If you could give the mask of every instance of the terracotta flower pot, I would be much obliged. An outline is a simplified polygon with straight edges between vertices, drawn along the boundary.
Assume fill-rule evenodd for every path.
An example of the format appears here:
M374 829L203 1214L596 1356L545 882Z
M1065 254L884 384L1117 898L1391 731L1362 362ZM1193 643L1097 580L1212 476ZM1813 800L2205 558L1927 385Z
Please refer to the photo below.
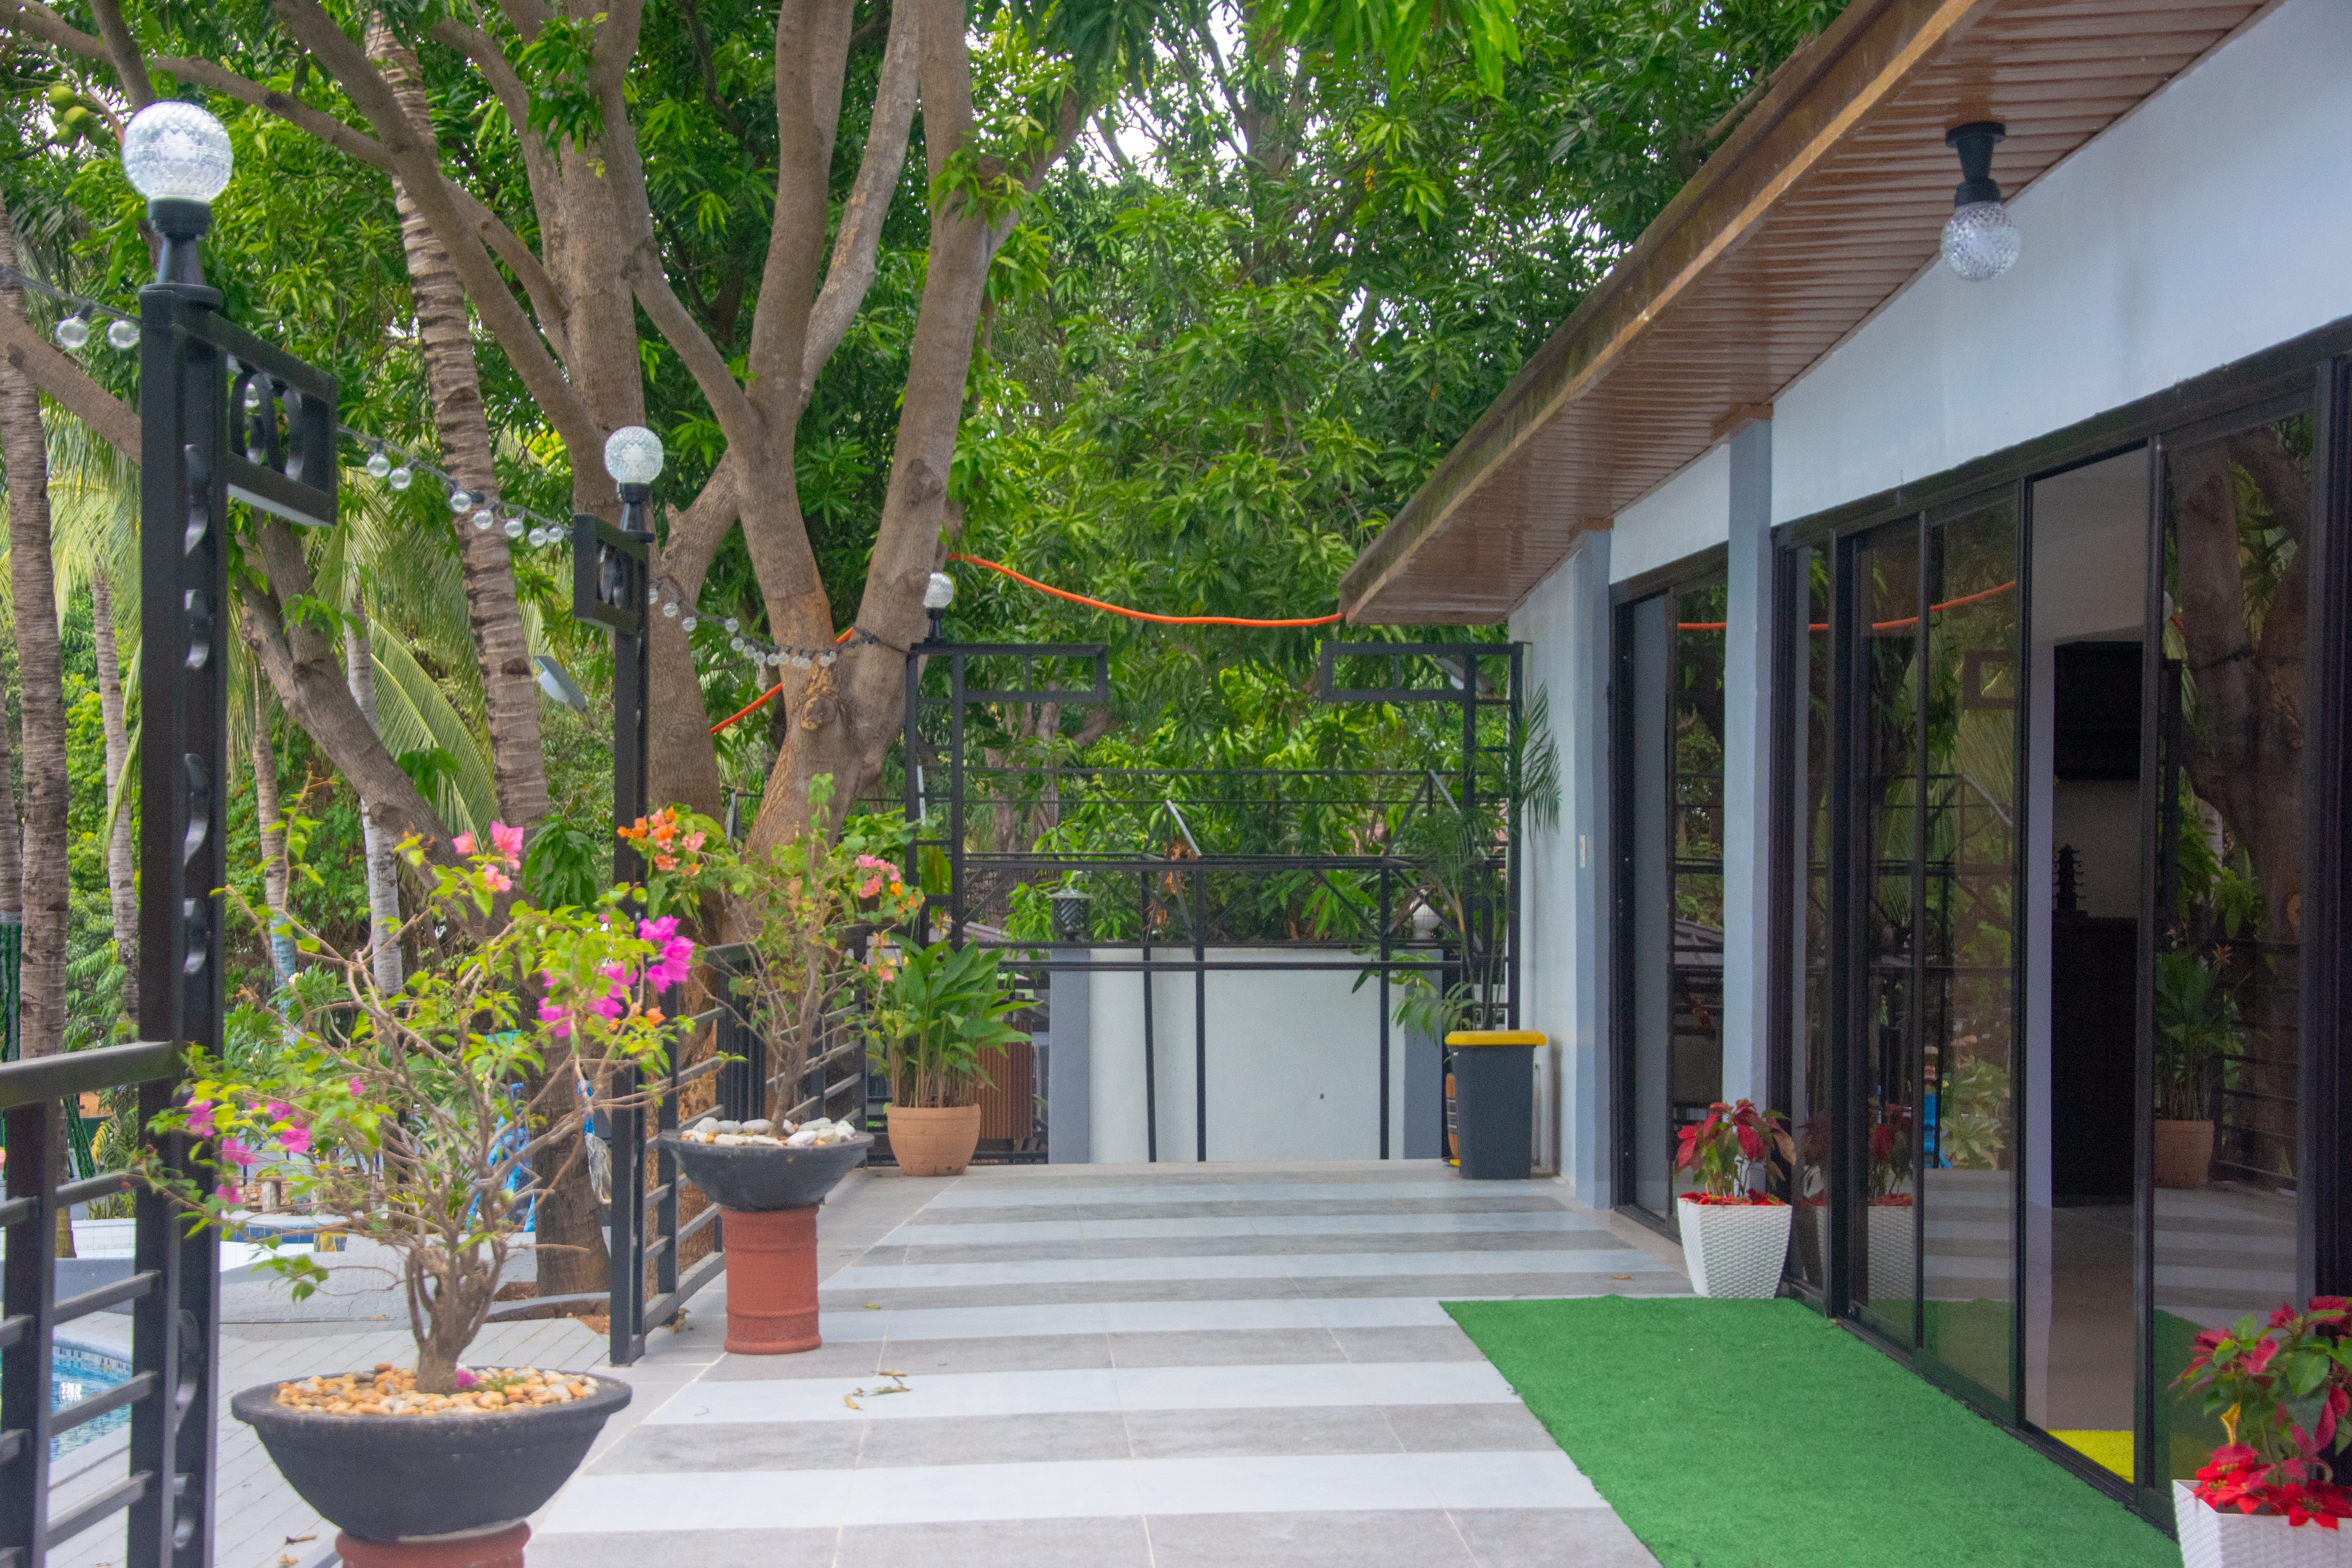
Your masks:
M2155 1184L2161 1189L2197 1190L2206 1186L2211 1164L2215 1140L2215 1127L2211 1121L2178 1121L2159 1118L2155 1121L2153 1160Z
M961 1174L971 1161L980 1137L982 1109L978 1104L940 1109L909 1107L892 1104L886 1111L890 1150L903 1173L913 1176L949 1176Z

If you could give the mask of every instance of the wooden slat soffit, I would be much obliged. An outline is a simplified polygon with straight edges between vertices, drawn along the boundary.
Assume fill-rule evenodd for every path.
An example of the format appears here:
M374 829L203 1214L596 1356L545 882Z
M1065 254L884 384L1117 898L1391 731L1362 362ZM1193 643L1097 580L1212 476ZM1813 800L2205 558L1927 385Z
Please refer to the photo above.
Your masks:
M1932 260L1959 174L1944 131L1969 120L2007 123L1994 174L2013 195L2267 8L2264 0L1855 0L1828 30L1782 67L1761 99L1621 262L1545 345L1353 566L1341 584L1341 606L1356 623L1472 624L1497 622L1569 552L1576 539L1703 454L1728 427L1769 411L1774 397Z

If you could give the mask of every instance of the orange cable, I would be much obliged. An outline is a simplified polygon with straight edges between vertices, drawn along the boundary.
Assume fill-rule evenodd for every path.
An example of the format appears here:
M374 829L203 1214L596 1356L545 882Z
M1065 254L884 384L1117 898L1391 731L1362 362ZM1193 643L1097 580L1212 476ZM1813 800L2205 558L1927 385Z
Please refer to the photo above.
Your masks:
M1124 607L1045 584L996 562L967 554L950 553L949 559L983 567L1039 592L1090 608L1141 621L1165 625L1193 626L1223 626L1265 628L1300 627L1334 624L1344 618L1341 612L1313 617L1263 619L1206 616L1167 616Z
M1934 614L1976 603L2012 590L2017 586L2016 580L2012 580L1993 588L1930 605L1929 613ZM1874 623L1870 627L1874 631L1886 631L1917 625L1919 617L1916 616ZM1677 623L1677 629L1685 631L1726 631L1728 622L1711 623ZM1828 623L1809 623L1809 630L1820 632L1828 630Z

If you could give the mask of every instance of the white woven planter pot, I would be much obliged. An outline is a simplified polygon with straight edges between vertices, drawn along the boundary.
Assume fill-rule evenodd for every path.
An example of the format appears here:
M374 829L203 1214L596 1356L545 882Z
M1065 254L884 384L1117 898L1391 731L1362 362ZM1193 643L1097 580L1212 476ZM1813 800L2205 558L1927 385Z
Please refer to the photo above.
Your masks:
M1874 1300L1908 1300L1916 1288L1916 1209L1912 1206L1875 1205L1867 1207L1867 1297Z
M1677 1205L1683 1248L1695 1291L1698 1296L1723 1299L1769 1299L1775 1295L1783 1272L1794 1210L1786 1205L1704 1205L1680 1200Z
M2184 1568L2352 1568L2352 1521L2344 1521L2333 1531L2316 1524L2293 1525L2284 1517L2245 1515L2232 1510L2218 1511L2196 1497L2189 1483L2176 1481L2173 1488L2177 1525Z

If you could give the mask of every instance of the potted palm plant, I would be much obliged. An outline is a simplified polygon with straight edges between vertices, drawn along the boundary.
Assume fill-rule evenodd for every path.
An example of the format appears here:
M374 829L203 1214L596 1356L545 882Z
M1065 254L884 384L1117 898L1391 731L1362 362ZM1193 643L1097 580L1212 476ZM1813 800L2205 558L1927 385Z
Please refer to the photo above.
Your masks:
M638 920L635 889L614 889L587 908L545 910L506 901L519 868L521 833L494 825L489 847L457 839L460 866L428 868L415 840L402 852L432 890L397 937L429 954L395 990L380 985L369 952L343 953L291 917L264 923L308 956L311 977L293 996L274 1049L243 1051L234 1062L191 1051L188 1099L155 1119L152 1131L203 1140L196 1177L174 1174L150 1149L137 1169L204 1225L232 1226L247 1192L272 1183L285 1201L397 1257L417 1354L413 1368L319 1366L316 1375L244 1389L231 1401L298 1493L342 1531L344 1561L439 1561L421 1541L479 1537L476 1563L520 1564L525 1517L552 1496L631 1391L618 1380L554 1368L489 1368L464 1365L540 1186L536 1157L552 1148L577 1154L584 1115L616 1101L609 1088L625 1063L659 1068L677 1032L649 994L683 978L693 944ZM264 1260L301 1299L326 1279L323 1267L307 1248Z
M1024 1037L1004 1020L1024 1005L1003 982L999 951L941 942L896 953L879 953L868 1026L874 1059L886 1072L892 1092L887 1114L891 1153L906 1175L952 1176L966 1169L977 1147L981 1124L979 1091L989 1084L982 1065L982 1053Z
M2201 1395L2206 1412L2220 1418L2227 1436L2191 1482L2174 1483L2176 1520L2185 1568L2345 1568L2352 1563L2352 1535L2338 1521L2352 1518L2352 1488L2334 1482L2331 1460L2352 1444L2352 1309L2344 1298L2314 1298L2302 1311L2283 1304L2266 1321L2252 1313L2226 1329L2207 1330L2196 1337L2194 1356L2176 1384Z
M1694 1289L1701 1297L1766 1300L1777 1294L1790 1237L1792 1209L1763 1188L1773 1155L1792 1163L1794 1146L1782 1114L1759 1110L1745 1098L1736 1103L1715 1102L1701 1123L1681 1129L1675 1167L1698 1182L1698 1191L1683 1194L1677 1205L1680 1233Z
M2210 961L2196 950L2179 950L2158 954L2155 998L2155 1063L2154 1180L2158 1187L2195 1190L2206 1186L2214 1151L2215 1134L2212 1100L2213 1063L2225 1060L2233 1051L2240 1022L2237 1000L2221 983L2220 955Z

